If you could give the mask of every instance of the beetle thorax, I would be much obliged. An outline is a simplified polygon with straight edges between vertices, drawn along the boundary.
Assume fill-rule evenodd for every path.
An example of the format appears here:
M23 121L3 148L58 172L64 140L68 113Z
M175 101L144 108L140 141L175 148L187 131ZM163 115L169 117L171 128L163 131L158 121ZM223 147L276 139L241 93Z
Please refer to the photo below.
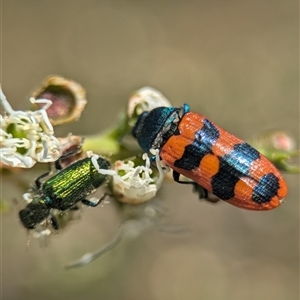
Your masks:
M172 135L176 134L176 131L178 131L178 126L182 117L181 112L180 110L175 110L168 118L161 129L157 134L153 142L152 147L154 149L161 149L163 146Z

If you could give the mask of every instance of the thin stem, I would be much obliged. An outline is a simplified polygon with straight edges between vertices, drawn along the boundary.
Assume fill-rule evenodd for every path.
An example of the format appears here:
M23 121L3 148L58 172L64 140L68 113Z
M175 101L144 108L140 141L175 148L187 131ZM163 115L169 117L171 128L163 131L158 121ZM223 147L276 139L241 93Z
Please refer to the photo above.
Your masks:
M70 263L69 263L64 267L67 269L75 268L84 266L90 263L98 258L113 248L122 240L123 236L123 231L122 227L120 227L116 236L113 240L106 245L91 253L90 252L85 254L79 259Z

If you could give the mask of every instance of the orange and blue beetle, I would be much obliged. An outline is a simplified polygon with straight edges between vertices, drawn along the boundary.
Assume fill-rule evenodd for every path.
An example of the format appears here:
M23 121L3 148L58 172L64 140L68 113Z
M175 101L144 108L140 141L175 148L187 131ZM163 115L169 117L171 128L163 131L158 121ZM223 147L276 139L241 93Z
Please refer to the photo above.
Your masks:
M209 191L219 198L233 205L244 209L261 211L273 209L281 204L287 193L287 186L282 176L273 164L255 149L247 143L220 128L201 114L189 111L189 105L185 104L181 108L167 107L157 107L149 112L145 112L140 115L132 131L140 146L146 153L153 149L158 149L161 160L173 170L173 179L180 183L186 183L179 180L181 174L193 180L193 184L203 187L203 195L206 199Z

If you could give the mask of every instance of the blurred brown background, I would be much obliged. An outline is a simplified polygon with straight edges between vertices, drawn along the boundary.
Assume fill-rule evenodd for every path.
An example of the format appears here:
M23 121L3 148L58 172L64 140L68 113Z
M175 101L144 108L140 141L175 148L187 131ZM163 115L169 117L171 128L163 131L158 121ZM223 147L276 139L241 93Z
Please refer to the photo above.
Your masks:
M131 92L145 85L157 88L176 106L186 102L190 104L193 111L201 112L229 131L242 138L248 138L253 134L268 128L288 129L296 137L299 133L299 74L298 1L258 1L254 0L236 1L163 1L23 0L2 0L1 83L3 90L15 109L24 109L28 107L27 95L48 75L57 74L76 80L86 88L89 102L84 114L77 123L59 127L56 133L61 136L71 132L82 135L94 133L110 125L124 107ZM12 205L10 212L1 216L2 221L2 299L107 299L179 300L184 299L299 300L299 176L285 175L290 190L286 203L274 211L260 213L241 210L224 203L213 205L198 200L188 187L167 182L157 199L168 210L167 223L183 226L188 232L179 234L168 234L149 229L135 239L126 239L113 250L92 264L81 269L66 271L61 267L67 262L108 242L115 234L122 214L113 203L94 209L86 209L80 222L75 222L64 232L53 238L48 248L41 249L36 240L31 239L30 248L26 251L27 234L17 220L17 208ZM10 178L2 178L2 195L4 199L20 198L23 192ZM28 181L39 174L35 173Z

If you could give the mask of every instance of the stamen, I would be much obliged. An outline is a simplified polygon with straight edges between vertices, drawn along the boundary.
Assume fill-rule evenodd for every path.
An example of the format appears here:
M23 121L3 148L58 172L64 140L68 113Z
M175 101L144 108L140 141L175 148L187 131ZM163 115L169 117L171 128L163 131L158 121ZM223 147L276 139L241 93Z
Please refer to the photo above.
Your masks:
M7 100L7 99L3 92L1 88L0 89L0 101L3 108L3 110L5 110L8 114L12 114L14 111Z

